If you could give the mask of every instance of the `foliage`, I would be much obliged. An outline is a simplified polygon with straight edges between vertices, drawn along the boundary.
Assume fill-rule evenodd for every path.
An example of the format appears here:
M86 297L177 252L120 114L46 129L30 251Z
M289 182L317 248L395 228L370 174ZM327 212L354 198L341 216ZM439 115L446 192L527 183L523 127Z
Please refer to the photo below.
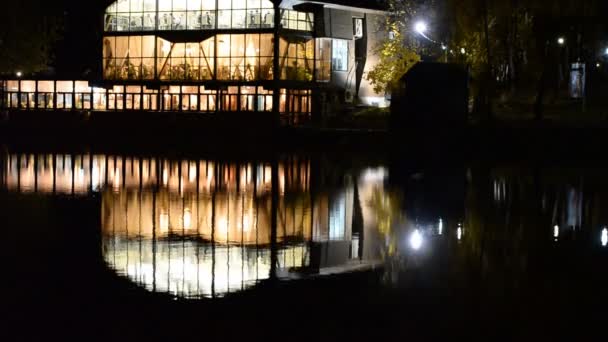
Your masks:
M521 87L535 87L546 68L554 74L553 79L558 77L559 63L567 63L567 58L560 57L560 49L557 45L557 37L561 35L570 35L573 41L580 39L582 45L566 47L562 50L571 49L572 53L581 56L580 47L585 45L585 39L591 44L591 36L583 36L593 30L581 28L585 25L585 18L600 12L600 1L594 0L579 2L567 0L558 0L549 2L541 0L447 0L445 21L449 23L449 41L451 61L461 63L469 66L474 79L485 79L488 83L482 87L511 90ZM461 48L465 48L466 54L459 53Z
M380 57L379 63L366 74L366 79L372 84L373 88L376 93L383 93L388 92L395 87L402 76L412 67L421 60L420 55L413 50L403 45L398 31L394 31L395 39L388 39L383 42L378 49L377 53Z
M386 36L383 40L379 42L376 48L376 53L379 57L378 63L367 73L366 78L372 85L376 93L390 93L392 88L396 86L400 78L414 65L421 60L421 53L425 52L424 48L420 43L417 36L413 34L411 27L421 8L425 8L420 3L408 1L396 0L387 0L386 6L388 9L389 15L383 18L378 24L379 30ZM427 1L428 5L432 7L434 1Z
M52 57L52 50L60 35L62 13L60 7L55 2L40 0L22 0L18 1L6 1L2 3L2 11L0 11L0 74L12 74L16 71L27 73L37 72L47 69Z

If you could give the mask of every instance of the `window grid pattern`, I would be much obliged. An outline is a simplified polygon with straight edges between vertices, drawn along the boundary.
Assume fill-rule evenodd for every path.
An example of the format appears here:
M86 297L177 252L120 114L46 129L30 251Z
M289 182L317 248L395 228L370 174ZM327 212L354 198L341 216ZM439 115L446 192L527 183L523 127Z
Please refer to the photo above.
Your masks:
M216 0L157 0L118 0L107 8L105 15L105 23L104 28L105 32L131 32L177 30L234 29L270 28L274 27L274 11L272 2L268 0L218 0L216 8Z
M240 34L236 35L217 35L217 52L218 56L217 61L217 80L223 80L251 81L258 80L270 80L273 76L272 68L273 64L273 38L272 34Z
M313 31L314 15L313 13L309 13L290 10L281 10L281 27L285 29L304 31Z
M209 80L213 79L214 71L214 64L215 38L210 38L199 43L172 43L161 38L157 39L157 74L161 80L189 80L193 81L202 80Z
M300 41L292 42L282 38L281 37L280 46L281 55L279 63L281 72L281 79L286 80L313 81L314 63L315 58L314 51L314 45L315 41L311 39L306 41Z
M106 79L141 80L147 80L154 79L154 56L155 36L120 36L118 37L105 37L103 43L103 51L104 55L103 62L103 74Z
M348 71L348 41L341 39L332 39L332 70L337 71Z

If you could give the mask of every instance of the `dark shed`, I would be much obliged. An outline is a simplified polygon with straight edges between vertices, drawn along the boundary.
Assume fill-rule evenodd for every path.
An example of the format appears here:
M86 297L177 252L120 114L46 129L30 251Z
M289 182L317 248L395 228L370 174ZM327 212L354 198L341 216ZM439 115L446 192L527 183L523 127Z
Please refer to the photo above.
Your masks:
M461 66L453 64L420 62L413 67L400 80L399 88L392 94L391 117L391 129L396 130L418 127L449 127L456 128L463 127L466 122L468 112L469 76L467 70Z

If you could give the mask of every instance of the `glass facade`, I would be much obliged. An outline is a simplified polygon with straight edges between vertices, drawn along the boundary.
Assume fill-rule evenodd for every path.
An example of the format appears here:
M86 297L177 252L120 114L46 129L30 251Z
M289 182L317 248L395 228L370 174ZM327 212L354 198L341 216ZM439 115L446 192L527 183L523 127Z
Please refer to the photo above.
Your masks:
M224 0L220 1L212 0L119 0L107 8L105 15L105 32L118 32L165 31L223 29L249 29L270 28L274 27L274 13L273 4L267 0Z
M72 110L125 111L153 111L198 112L205 113L228 112L271 112L273 108L273 91L260 86L230 86L223 89L208 89L203 86L165 86L158 89L149 89L145 86L127 85L116 85L109 89L89 86L87 81L74 81L24 80L22 81L4 81L5 88L3 101L5 109ZM286 96L281 105L281 110L288 110L292 108L305 108L310 115L310 108L306 106L282 104L287 100ZM310 90L304 95L308 96L306 103L310 102Z
M334 71L348 71L348 41L340 39L332 39L332 65Z
M313 31L314 15L313 13L300 12L292 10L283 9L281 12L281 27L285 29L305 31Z
M61 80L24 80L4 81L1 107L15 109L121 111L167 111L212 113L227 112L279 112L284 124L302 124L311 117L313 89L318 82L332 81L332 71L346 71L349 63L348 41L329 38L313 38L314 14L282 8L276 15L271 0L118 0L108 7L105 14L104 36L102 40L102 71L103 87L92 87L85 81ZM280 27L274 28L275 19L280 20ZM275 44L279 44L277 51L279 55L275 57Z
M303 40L299 39L293 39L289 40L281 37L280 44L280 50L281 54L279 63L281 72L281 79L290 80L313 81L315 55L314 46L314 39Z

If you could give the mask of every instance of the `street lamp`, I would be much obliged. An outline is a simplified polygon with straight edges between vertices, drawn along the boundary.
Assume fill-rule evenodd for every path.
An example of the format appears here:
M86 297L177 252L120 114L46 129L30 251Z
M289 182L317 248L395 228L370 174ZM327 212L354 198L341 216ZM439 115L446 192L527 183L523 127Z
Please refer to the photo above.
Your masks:
M22 72L21 71L17 71L16 73L16 77L21 78L22 76Z
M559 37L557 41L559 45L564 45L565 43L565 38L561 37Z
M416 23L414 28L415 30L415 31L424 36L424 35L428 28L426 23L424 21L420 21Z
M608 56L608 48L606 48L606 51L605 49L604 54Z

